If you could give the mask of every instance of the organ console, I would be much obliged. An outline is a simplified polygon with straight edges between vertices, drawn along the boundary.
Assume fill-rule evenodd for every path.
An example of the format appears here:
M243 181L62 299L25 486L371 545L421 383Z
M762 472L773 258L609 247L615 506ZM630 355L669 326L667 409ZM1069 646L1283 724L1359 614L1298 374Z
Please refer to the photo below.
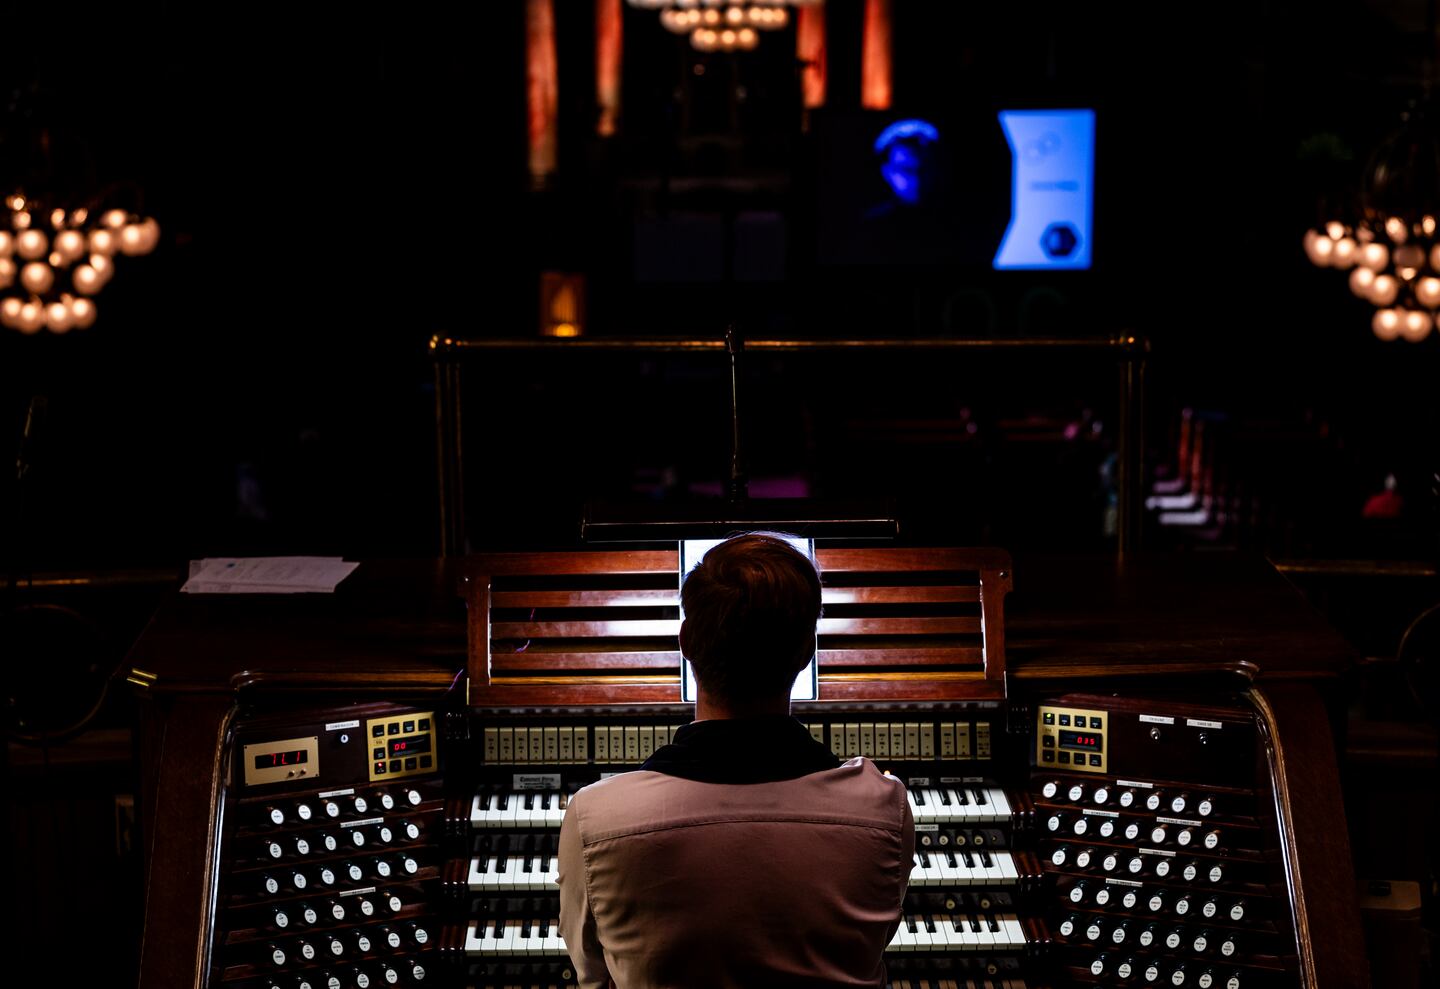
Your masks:
M1023 561L1011 600L1012 562L1001 551L821 548L825 611L819 631L820 699L795 704L795 716L842 760L863 755L906 782L918 839L902 921L886 955L891 987L1163 986L1238 989L1365 986L1366 977L1325 698L1349 653L1266 564L1234 558ZM691 716L679 699L677 552L587 552L490 555L428 564L365 564L332 598L178 598L158 615L131 657L146 694L148 913L140 984L213 989L566 986L576 984L558 928L555 854L567 800L580 786L639 765Z

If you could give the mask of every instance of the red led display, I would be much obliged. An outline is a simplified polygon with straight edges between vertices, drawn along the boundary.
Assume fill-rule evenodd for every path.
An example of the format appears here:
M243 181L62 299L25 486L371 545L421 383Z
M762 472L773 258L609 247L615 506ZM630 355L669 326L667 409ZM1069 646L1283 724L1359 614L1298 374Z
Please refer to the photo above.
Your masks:
M1060 748L1089 751L1101 751L1103 747L1103 735L1062 730L1059 732L1060 738Z
M254 756L254 766L256 770L306 764L308 760L308 749L295 750L264 753Z

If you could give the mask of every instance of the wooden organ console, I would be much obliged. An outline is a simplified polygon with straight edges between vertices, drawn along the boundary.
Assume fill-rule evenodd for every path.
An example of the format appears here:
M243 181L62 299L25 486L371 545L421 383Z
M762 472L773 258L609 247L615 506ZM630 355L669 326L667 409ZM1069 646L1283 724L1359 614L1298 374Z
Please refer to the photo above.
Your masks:
M819 548L825 610L819 631L820 699L795 703L795 716L842 759L864 755L908 783L918 845L902 922L886 954L890 986L912 989L1095 986L1269 989L1368 985L1325 699L1349 652L1267 564L1238 558L1022 561L1015 596L1010 558L995 550ZM605 775L637 768L691 713L680 703L676 551L498 554L427 564L364 564L333 598L187 598L162 609L132 655L145 703L147 922L140 985L241 989L368 989L372 986L563 987L575 982L556 923L555 846L569 794Z

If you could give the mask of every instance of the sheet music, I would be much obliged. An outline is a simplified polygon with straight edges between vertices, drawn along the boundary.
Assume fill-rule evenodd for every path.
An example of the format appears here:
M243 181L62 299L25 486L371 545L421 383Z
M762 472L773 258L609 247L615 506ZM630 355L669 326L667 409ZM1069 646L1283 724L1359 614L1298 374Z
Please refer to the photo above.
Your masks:
M338 584L360 565L355 562L345 562L341 557L290 556L285 557L235 558L208 558L191 562L189 578L181 590L186 593L217 594L257 594L332 593Z

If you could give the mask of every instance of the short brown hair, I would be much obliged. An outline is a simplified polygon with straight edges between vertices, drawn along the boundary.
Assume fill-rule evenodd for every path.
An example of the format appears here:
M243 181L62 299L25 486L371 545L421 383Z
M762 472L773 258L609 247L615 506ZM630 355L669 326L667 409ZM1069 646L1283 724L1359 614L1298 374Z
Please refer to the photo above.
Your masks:
M816 624L821 613L821 584L815 565L780 536L762 531L737 535L711 549L683 580L682 597L686 626L687 657L707 692L729 701L787 694L795 677L814 653Z

